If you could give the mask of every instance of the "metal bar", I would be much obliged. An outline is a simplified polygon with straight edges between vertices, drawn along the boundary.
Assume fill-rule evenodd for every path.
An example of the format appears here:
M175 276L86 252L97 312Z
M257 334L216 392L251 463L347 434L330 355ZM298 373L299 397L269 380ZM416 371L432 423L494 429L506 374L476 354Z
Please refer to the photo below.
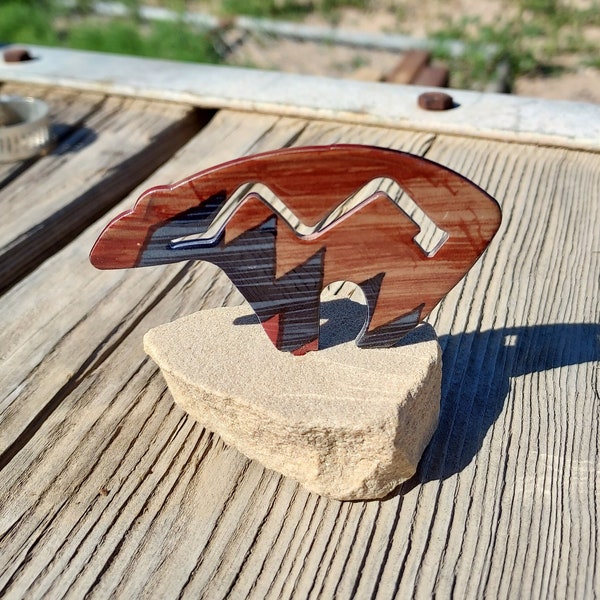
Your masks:
M465 44L458 40L446 40L442 41L400 34L372 33L344 30L334 27L309 25L284 21L246 16L233 16L225 20L210 14L189 11L179 12L165 8L143 5L136 9L136 14L147 20L180 21L206 29L218 29L224 26L233 27L255 34L261 34L321 43L336 44L369 49L403 52L414 49L433 50L441 47L453 57L461 57L467 50ZM100 15L110 17L124 17L132 11L122 2L97 1L93 5L94 12ZM496 55L497 48L491 44L482 49L489 59ZM65 1L67 6L73 2Z

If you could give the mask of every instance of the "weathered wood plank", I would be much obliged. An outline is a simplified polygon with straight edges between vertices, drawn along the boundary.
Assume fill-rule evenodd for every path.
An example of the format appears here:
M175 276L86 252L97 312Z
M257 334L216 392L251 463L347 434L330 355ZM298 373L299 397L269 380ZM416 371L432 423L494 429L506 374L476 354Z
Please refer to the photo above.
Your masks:
M0 291L7 288L54 251L64 245L91 222L118 201L166 160L202 126L203 122L194 109L184 106L156 103L127 99L109 98L71 135L50 154L40 159L26 171L0 190L0 207L3 217L0 227Z
M6 83L0 88L0 92L5 95L31 96L43 100L48 103L52 134L57 144L61 143L92 114L99 109L106 98L105 94L94 92L81 92L61 88L12 83ZM12 163L0 163L0 189L13 179L32 165L38 158Z
M438 562L437 577L429 578L417 569L398 588L401 595L415 589L424 597L434 593L473 597L484 595L496 597L586 597L594 584L594 568L577 566L580 556L597 556L597 542L588 535L599 527L594 511L597 474L592 466L598 459L598 362L600 358L597 293L599 284L598 205L594 200L600 181L596 156L560 151L549 152L533 147L506 147L502 153L491 151L488 144L439 139L428 156L462 172L502 199L505 218L502 232L486 257L445 301L445 305L456 303L464 309L452 313L441 306L434 324L446 349L441 425L421 465L421 481L443 479L441 491L421 486L415 521L426 529L411 539L411 552L417 552L427 564Z
M0 388L4 391L0 409L2 433L1 453L6 451L19 435L47 410L55 396L60 403L61 390L68 385L76 371L86 372L95 361L120 341L135 320L138 309L145 312L182 269L180 264L173 269L148 269L100 272L89 265L88 254L97 236L110 217L131 206L142 189L140 188L113 210L79 240L48 261L47 265L31 274L28 279L5 295L0 312L3 334L1 346L3 368L0 377ZM182 157L168 163L142 187L177 181L197 168L209 167L212 160L223 161L261 146L261 140L277 122L276 117L257 117L248 122L245 115L228 118L225 112L182 152ZM287 126L282 125L270 137L271 143L284 145L304 127L304 122L294 121ZM74 328L79 330L76 335L68 335ZM103 314L90 318L98 309ZM105 346L108 350L97 350Z
M131 207L141 189L137 189L87 234L84 242L67 247L42 270L35 271L28 279L5 296L0 316L3 323L1 348L5 367L0 374L0 386L7 393L0 402L0 422L4 432L0 452L5 452L26 429L36 423L37 414L42 418L56 394L59 399L63 386L67 386L76 370L84 372L91 367L86 362L86 353L76 350L83 342L92 356L97 345L107 345L110 349L127 330L127 322L135 317L137 308L144 311L162 294L162 289L172 277L177 277L181 267L175 267L171 276L165 275L163 268L103 272L93 269L86 259L95 239L110 216ZM141 187L174 181L216 162L222 162L239 155L294 143L324 143L344 138L358 143L370 139L375 143L393 145L399 134L362 127L306 126L305 121L254 116L249 120L245 114L221 113L184 151L181 158L171 161ZM407 134L407 148L418 153L427 152L433 136ZM39 310L40 299L48 296L53 299L44 312ZM82 328L75 336L67 333L77 327ZM101 317L89 318L96 311L100 311ZM25 332L21 324L25 322L30 324ZM84 303L81 294L82 288L86 290ZM63 348L59 353L57 344Z
M459 90L451 90L456 106L452 111L424 111L416 104L420 91L414 87L372 82L365 82L192 63L186 63L63 49L31 46L32 51L40 58L19 69L0 63L0 80L35 82L149 99L175 101L211 109L223 108L312 119L327 119L332 121L473 137L488 140L498 140L600 151L600 105L559 101Z
M6 597L145 595L218 598L403 597L588 597L597 592L597 464L599 457L598 237L600 157L577 152L406 134L287 120L267 123L220 114L162 173L168 179L192 162L199 168L233 155L277 145L345 141L376 143L422 152L473 179L501 201L505 215L501 230L483 259L431 316L445 349L442 419L415 480L386 502L342 503L319 498L249 461L189 420L172 402L154 365L141 354L141 336L151 325L203 307L238 301L227 281L212 268L199 265L102 274L90 279L82 255L99 228L93 227L7 294L0 316L13 315L18 324L35 317L32 290L45 299L66 275L55 267L69 264L73 287L47 304L59 306L26 326L3 324L3 389L20 389L23 394L4 405L3 431L30 429L28 435L8 443L0 498L0 539L3 547L0 587ZM22 365L46 337L35 362ZM28 411L41 415L33 427L27 420ZM29 351L19 351L19 342L29 344ZM60 398L49 411L49 398Z
M66 399L77 389L77 397L96 377L92 373L107 360L116 360L126 370L117 375L112 366L106 366L118 389L132 376L144 389L150 376L162 385L154 367L142 356L141 335L149 326L145 313L151 315L152 324L173 318L177 314L184 314L202 306L221 303L233 293L230 285L224 277L211 281L215 270L206 267L158 269L107 273L95 272L85 264L85 254L99 230L96 226L48 262L6 295L5 315L15 322L34 319L27 334L16 327L6 333L5 378L2 389L20 389L19 398L11 397L4 413L3 432L9 433L20 429L24 436L5 439L5 473L16 467L17 453L21 445L31 438L27 447L46 437L45 428L57 419L61 431L71 430L65 419L66 413L79 420L78 412ZM338 135L356 142L369 141L398 146L402 141L397 132L375 131L365 128L347 128L343 130L320 126L307 126L304 122L253 117L249 122L245 115L233 120L220 116L210 125L153 181L173 180L173 173L184 167L202 168L210 162L224 160L236 154L285 145L301 138L304 143L333 142ZM72 270L70 285L58 299L52 314L40 315L35 322L35 302L28 290L36 289L37 298L46 296L67 275L59 266ZM426 152L432 138L428 135L405 134L405 149ZM107 441L111 436L92 432L87 424L84 428L72 432L82 441L94 439ZM206 465L211 474L208 480L211 487L228 469L217 460L214 466ZM106 406L111 413L118 406L113 401L116 395L122 397L128 406L133 396L117 394L114 387L109 386L111 399ZM90 423L102 414L101 404L94 401L82 410L95 412ZM47 462L42 459L44 475L37 482L50 481L56 476L46 470ZM188 422L168 401L169 411L173 410L176 423ZM32 348L39 348L39 352L24 369L20 365L27 361ZM14 589L24 590L20 573L15 572ZM125 587L129 591L148 584L129 581ZM176 294L167 301L159 301L170 287ZM24 333L28 338L29 352L21 350ZM77 575L77 585L91 585L90 581ZM42 442L41 453L54 452L46 442ZM235 453L237 464L247 468L245 459ZM262 477L262 469L253 466L253 478ZM232 476L231 481L224 482L226 495L236 479ZM120 569L127 564L119 559L110 570ZM209 529L205 528L197 534L211 538ZM33 458L28 449L17 456ZM83 287L91 292L82 303ZM44 583L33 583L35 589L46 589ZM129 424L118 426L122 430L133 431ZM216 519L222 518L221 509L213 511ZM102 483L94 487L94 496L103 487ZM115 464L112 457L109 461L113 466L126 459L120 457ZM138 421L136 439L142 439ZM121 405L121 418L129 409ZM136 373L141 367L145 374L140 378ZM74 437L66 446L58 445L64 450L74 442ZM61 587L70 579L60 577ZM122 349L123 354L115 355L114 348ZM164 394L162 390L156 394L155 402ZM255 485L250 483L248 490L254 493ZM143 409L157 410L146 403ZM10 567L5 582L12 578ZM207 436L194 426L204 440ZM243 495L235 503L245 503ZM131 197L125 204L129 206L134 201ZM199 579L206 577L207 572L202 572ZM33 463L26 459L28 466L33 468ZM168 496L165 501L171 502L174 497ZM150 582L155 586L160 577ZM57 498L51 493L51 503ZM296 485L288 483L292 491ZM225 528L222 535L230 535ZM228 457L234 451L226 450ZM98 454L92 461L97 464ZM125 529L132 528L129 521ZM123 339L130 340L124 346ZM128 335L134 327L136 332ZM8 489L17 489L9 484ZM149 412L142 419L147 420Z

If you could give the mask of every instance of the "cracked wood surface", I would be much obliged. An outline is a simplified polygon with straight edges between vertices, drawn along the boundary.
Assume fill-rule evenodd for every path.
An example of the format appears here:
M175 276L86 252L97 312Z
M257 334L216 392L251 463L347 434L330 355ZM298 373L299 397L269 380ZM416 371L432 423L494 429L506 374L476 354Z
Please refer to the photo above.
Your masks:
M600 155L443 136L222 111L176 155L119 204L5 294L0 309L0 465L3 474L0 489L0 589L5 598L80 597L298 598L497 597L589 597L600 592L597 572L600 315L598 311ZM173 402L155 365L142 352L142 336L149 328L201 308L238 303L242 299L219 270L202 262L128 271L95 272L86 256L109 216L131 206L143 188L177 180L203 168L237 156L287 146L338 142L375 144L422 154L464 174L499 200L504 216L501 229L483 258L430 316L445 351L441 422L416 476L385 502L345 503L323 499L249 460L192 421Z

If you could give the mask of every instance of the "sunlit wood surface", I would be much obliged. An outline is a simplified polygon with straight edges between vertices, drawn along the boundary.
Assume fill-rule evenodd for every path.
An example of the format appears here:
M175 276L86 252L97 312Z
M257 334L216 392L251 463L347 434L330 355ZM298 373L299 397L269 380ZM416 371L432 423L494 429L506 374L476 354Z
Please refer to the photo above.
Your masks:
M210 118L187 107L99 97L88 93L69 99L63 143L69 150L0 170L1 231L28 231L17 262L28 266L11 277L0 303L0 593L5 598L331 598L589 598L600 593L598 538L600 383L600 155L590 152L222 110ZM173 182L204 168L242 155L289 146L340 142L373 144L408 151L444 164L474 181L499 201L504 214L501 229L482 259L431 315L444 352L441 422L415 477L384 502L344 503L318 497L246 458L195 423L175 405L156 366L143 354L142 335L151 327L204 308L240 303L241 297L222 273L205 263L116 271L96 271L88 262L89 249L110 217L131 206L143 188ZM83 223L50 245L55 213ZM176 141L163 143L168 131L176 131ZM100 192L102 209L89 210ZM51 207L33 215L36 202ZM62 92L44 90L49 100ZM136 166L119 174L123 164ZM80 148L76 139L90 139Z

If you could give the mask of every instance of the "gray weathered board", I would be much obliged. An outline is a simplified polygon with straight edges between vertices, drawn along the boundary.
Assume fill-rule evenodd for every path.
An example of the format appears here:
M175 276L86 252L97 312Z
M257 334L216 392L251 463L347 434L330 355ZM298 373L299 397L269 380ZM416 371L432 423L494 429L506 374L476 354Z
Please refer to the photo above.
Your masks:
M599 395L600 154L386 129L222 111L176 155L106 215L7 292L0 303L0 594L7 598L42 597L333 598L479 597L584 598L600 593L598 573ZM177 180L200 169L241 155L284 146L341 142L379 144L424 155L463 173L499 200L505 213L502 228L483 258L431 316L445 352L441 423L414 479L385 502L344 503L322 499L250 461L206 431L175 406L155 365L142 352L142 336L149 328L201 308L238 303L241 298L217 268L201 263L128 271L98 272L87 263L87 252L111 214L131 206L141 188ZM35 180L24 180L24 189L36 190Z
M12 168L8 165L1 165L0 176L2 191L0 198L0 291L6 288L103 213L166 160L199 129L202 122L199 114L189 106L114 97L102 97L96 93L77 94L72 92L54 90L45 92L33 86L5 85L0 91L9 94L33 95L46 100L53 109L52 120L58 144L48 155Z

